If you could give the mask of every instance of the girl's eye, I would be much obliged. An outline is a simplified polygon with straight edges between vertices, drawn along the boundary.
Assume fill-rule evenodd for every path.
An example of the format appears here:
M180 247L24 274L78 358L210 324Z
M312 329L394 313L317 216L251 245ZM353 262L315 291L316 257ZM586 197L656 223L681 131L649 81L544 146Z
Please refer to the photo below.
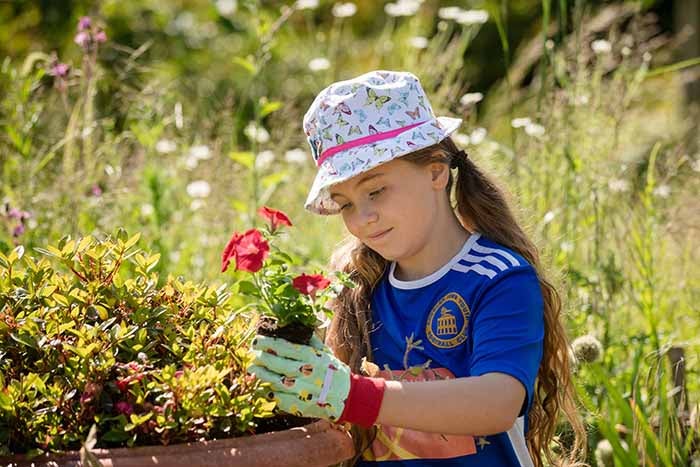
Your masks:
M377 196L382 193L385 189L384 187L380 188L380 189L370 192L369 196L373 198Z
M351 203L346 203L340 206L340 211L342 211L351 206Z

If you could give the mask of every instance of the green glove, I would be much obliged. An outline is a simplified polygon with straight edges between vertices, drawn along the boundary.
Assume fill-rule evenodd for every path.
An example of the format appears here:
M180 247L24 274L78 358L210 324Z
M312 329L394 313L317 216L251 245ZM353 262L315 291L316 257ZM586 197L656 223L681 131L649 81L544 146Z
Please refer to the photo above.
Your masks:
M248 368L248 373L254 373L258 379L271 384L272 391L268 397L276 401L281 410L299 416L322 418L332 421L338 421L345 408L345 403L351 387L351 372L348 366L336 358L330 349L321 342L316 336L312 337L310 346L291 343L283 339L257 335L254 340L252 348L255 358L252 366Z

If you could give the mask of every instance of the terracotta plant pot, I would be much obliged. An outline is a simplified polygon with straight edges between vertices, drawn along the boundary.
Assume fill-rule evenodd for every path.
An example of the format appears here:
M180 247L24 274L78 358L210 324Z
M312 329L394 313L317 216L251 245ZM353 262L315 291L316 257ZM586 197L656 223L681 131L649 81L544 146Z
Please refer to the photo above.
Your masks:
M164 466L234 466L257 467L269 466L308 467L319 467L333 465L348 459L355 453L350 434L321 420L302 427L252 436L166 446L149 446L129 448L103 449L96 449L92 451L104 467L130 467L155 465ZM26 461L23 456L0 457L0 465L25 466L56 466L66 467L81 466L79 452L71 452L60 456L40 456Z

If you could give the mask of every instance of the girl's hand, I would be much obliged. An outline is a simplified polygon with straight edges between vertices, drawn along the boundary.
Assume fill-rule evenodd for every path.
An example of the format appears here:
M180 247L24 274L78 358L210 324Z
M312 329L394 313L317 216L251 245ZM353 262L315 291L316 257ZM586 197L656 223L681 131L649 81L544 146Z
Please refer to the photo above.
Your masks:
M371 426L376 419L384 390L384 380L354 375L346 364L337 359L329 348L322 343L317 337L313 335L310 346L291 343L283 339L257 335L253 342L252 351L255 357L253 364L247 371L256 375L261 381L270 383L272 391L268 396L277 402L281 410L299 416L321 418L336 422L346 422L355 423L365 426Z
M248 371L255 374L257 378L271 384L272 391L269 397L274 399L283 411L300 416L322 418L334 421L338 420L343 411L350 387L351 375L349 367L335 357L330 350L314 335L310 346L295 344L283 339L258 335L253 342L253 352L255 359Z

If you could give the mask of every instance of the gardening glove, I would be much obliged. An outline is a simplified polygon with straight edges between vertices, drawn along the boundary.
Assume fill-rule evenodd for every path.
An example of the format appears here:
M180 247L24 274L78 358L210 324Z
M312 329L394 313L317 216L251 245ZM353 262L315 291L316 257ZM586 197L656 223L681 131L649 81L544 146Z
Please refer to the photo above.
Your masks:
M330 349L321 342L317 337L313 336L309 345L294 344L284 339L257 335L253 342L252 351L255 358L248 371L264 382L270 383L272 390L268 397L275 400L281 410L299 416L322 418L338 423L348 422L371 428L376 420L384 393L385 381L380 378L370 378L353 374L348 366L335 357Z

